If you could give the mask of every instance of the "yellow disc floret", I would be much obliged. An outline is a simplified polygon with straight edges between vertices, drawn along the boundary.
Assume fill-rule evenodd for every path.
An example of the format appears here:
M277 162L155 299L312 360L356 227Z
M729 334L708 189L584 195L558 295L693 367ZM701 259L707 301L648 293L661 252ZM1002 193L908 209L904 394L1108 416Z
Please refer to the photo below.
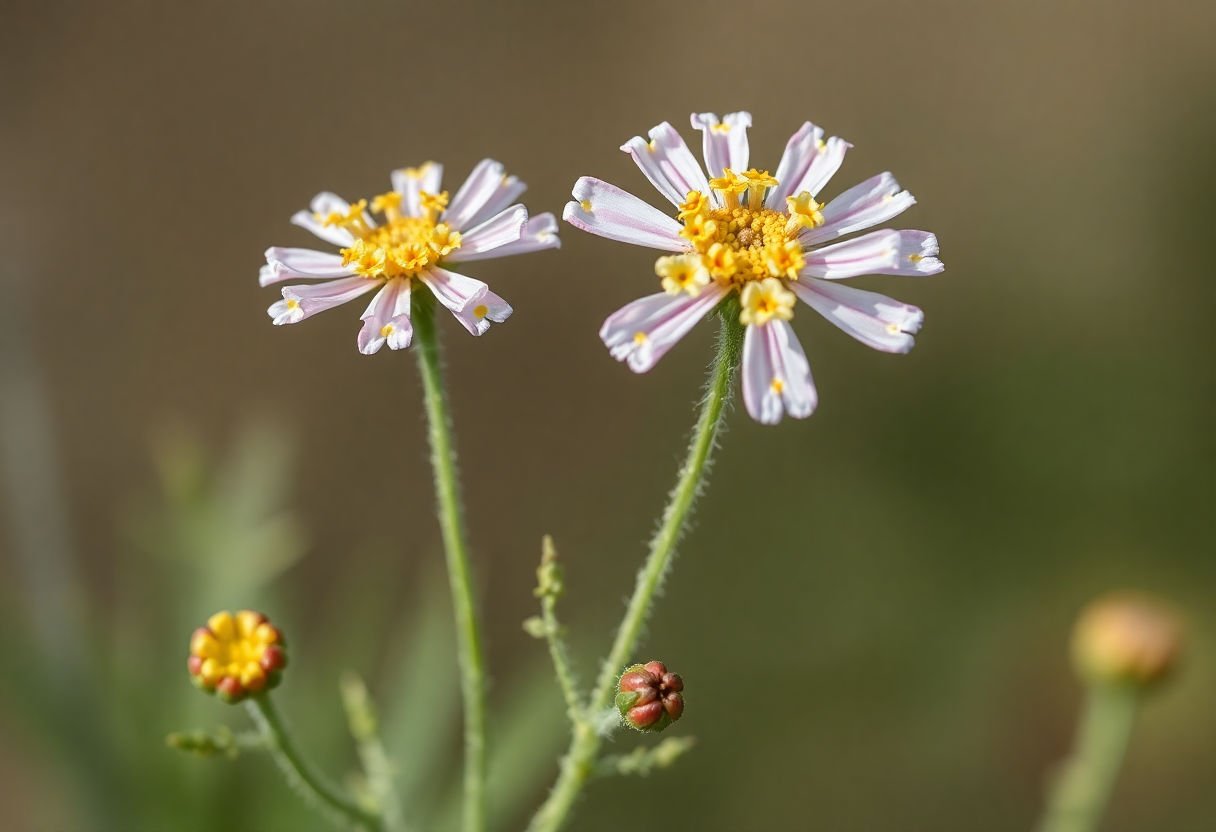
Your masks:
M687 254L662 257L657 260L655 267L656 273L661 279L661 285L668 294L677 295L683 292L696 297L711 280L710 273L699 254Z
M742 310L739 321L746 325L762 325L774 318L781 320L791 320L796 299L794 294L788 290L780 280L770 277L760 281L748 283L744 288L741 295Z
M198 686L210 692L216 692L227 701L235 701L277 684L281 670L287 665L283 636L261 613L245 610L235 614L225 611L216 613L208 619L207 626L197 629L191 637L188 669Z
M341 250L344 265L352 268L356 274L373 279L411 276L434 264L460 247L462 235L438 220L448 203L448 193L435 194L423 191L417 194L422 216L405 216L401 210L403 196L395 191L375 196L370 202L370 211L384 215L384 224L372 226L367 219L368 200L362 200L352 205L346 213L334 212L319 218L324 225L341 227L350 232L356 239L352 245Z

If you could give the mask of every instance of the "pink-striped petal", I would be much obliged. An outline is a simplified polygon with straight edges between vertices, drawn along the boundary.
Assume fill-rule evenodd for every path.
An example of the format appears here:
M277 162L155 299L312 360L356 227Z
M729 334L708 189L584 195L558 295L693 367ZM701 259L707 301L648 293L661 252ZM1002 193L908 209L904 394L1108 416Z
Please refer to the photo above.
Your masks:
M341 256L331 253L299 248L271 247L265 251L266 264L260 268L259 283L263 287L290 279L331 279L349 276L355 273L349 268L343 265Z
M268 314L276 325L291 324L350 301L380 286L383 281L361 277L348 277L317 284L283 287L282 299L269 307Z
M885 229L807 252L803 276L831 279L843 279L862 275L881 274L911 276L925 276L937 274L944 270L944 265L936 256L939 252L937 237L926 231Z
M545 213L530 218L524 228L522 236L515 242L509 242L496 248L471 254L465 246L446 259L463 262L521 254L560 247L556 217L551 213Z
M462 235L461 246L445 258L447 262L458 262L471 259L477 259L478 255L485 256L501 247L520 240L528 220L527 210L521 205L516 205L504 211L481 224L469 230Z
M747 169L749 160L749 147L747 131L752 122L750 112L728 113L722 121L713 113L691 113L691 125L703 133L703 149L706 168L711 178L722 176L723 170L729 168L738 173Z
M512 307L498 295L487 289L485 293L477 303L467 306L462 310L452 312L458 321L474 336L480 336L490 329L492 323L502 323L513 313Z
M527 189L527 185L515 176L509 175L503 177L494 192L481 208L468 222L468 226L472 227L483 223L512 206L516 201Z
M823 210L824 223L816 228L803 231L798 238L803 245L813 245L882 223L898 215L915 203L914 197L906 190L902 190L892 174L884 172L849 189L828 203Z
M678 234L682 227L679 222L636 197L613 185L591 177L581 177L575 184L573 191L574 200L565 206L563 219L584 231L618 241L668 251L688 250L691 246Z
M475 279L436 267L431 267L417 276L424 283L443 306L454 312L459 312L482 301L488 291L487 285Z
M880 294L825 280L807 278L789 282L789 287L801 299L838 327L861 342L877 350L893 353L907 353L914 345L913 333L919 330L923 322L923 312L916 307L905 304Z
M786 415L795 418L807 418L815 411L818 399L809 364L793 330L787 322L779 319L772 319L765 324L749 326L745 334L742 358L742 386L745 405L750 417L763 424L777 424Z
M839 169L851 144L838 137L823 139L824 131L810 122L806 122L789 140L775 175L779 184L771 189L766 199L767 207L777 210L785 210L785 198L807 190L813 197L817 195Z
M649 130L650 142L638 136L631 139L619 148L630 155L646 177L664 197L677 206L685 201L690 191L710 192L704 171L677 131L666 121Z
M627 362L630 369L637 373L647 372L702 318L717 306L728 290L714 283L694 298L684 294L674 296L662 293L641 298L628 304L606 319L600 330L600 336L614 358Z
M472 220L480 213L490 200L497 195L505 180L505 171L502 164L492 159L484 159L478 163L452 199L443 215L443 221L455 230L461 231L472 225Z
M391 177L394 190L403 196L401 211L407 216L415 217L421 215L422 211L419 195L422 191L434 194L439 193L442 181L443 165L432 161L428 161L415 168L404 168L393 171Z
M373 354L387 343L394 350L407 347L412 339L412 325L409 318L410 304L410 281L405 278L395 278L388 281L374 297L361 317L364 323L356 341L361 353L368 355Z

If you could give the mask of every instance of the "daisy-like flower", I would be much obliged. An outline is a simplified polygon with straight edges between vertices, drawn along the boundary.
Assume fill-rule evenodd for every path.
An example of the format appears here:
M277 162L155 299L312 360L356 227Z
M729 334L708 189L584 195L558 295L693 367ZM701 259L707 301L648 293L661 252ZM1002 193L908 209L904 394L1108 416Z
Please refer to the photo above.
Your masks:
M332 193L322 192L313 199L309 210L297 212L291 221L341 249L338 254L298 248L269 247L258 279L263 286L295 279L314 280L318 283L284 286L281 299L267 309L275 325L293 323L375 291L362 317L364 322L356 343L363 354L373 354L386 344L392 349L404 349L411 343L410 297L421 284L473 334L478 336L509 317L513 309L482 282L447 269L447 265L560 247L556 219L549 212L530 218L524 205L512 203L527 189L523 182L506 174L500 163L487 159L479 163L451 199L441 187L442 166L433 162L393 172L391 191L352 204Z
M936 236L920 230L879 230L841 242L832 241L892 219L915 202L890 173L878 174L823 204L816 199L842 163L850 144L807 122L790 138L775 174L749 167L748 113L739 112L720 119L713 113L692 114L692 126L703 133L704 170L675 129L666 122L622 145L646 177L676 209L674 218L611 184L587 176L577 181L563 217L577 228L614 240L675 253L655 263L663 291L631 302L606 320L599 334L613 355L636 372L647 372L687 332L731 293L738 293L745 333L742 362L744 402L751 417L766 424L778 423L785 414L801 419L813 413L818 401L808 362L790 324L798 298L862 343L884 352L908 352L924 317L920 310L879 294L842 285L838 280L868 274L923 276L942 272Z

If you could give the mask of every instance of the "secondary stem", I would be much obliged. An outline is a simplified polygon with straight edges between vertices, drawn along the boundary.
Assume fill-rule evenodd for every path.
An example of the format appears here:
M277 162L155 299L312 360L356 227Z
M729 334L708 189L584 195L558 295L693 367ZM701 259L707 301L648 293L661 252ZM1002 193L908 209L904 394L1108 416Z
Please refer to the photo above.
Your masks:
M305 801L319 810L339 827L352 827L372 832L381 828L379 817L356 803L310 764L301 753L270 696L264 692L247 700L249 713L266 740L266 745L289 784Z
M553 789L530 823L528 832L557 832L564 824L574 803L593 772L602 739L590 722L612 704L618 677L635 650L655 597L669 568L688 516L704 483L706 471L724 415L741 352L743 329L738 320L738 308L727 302L720 311L721 325L716 354L710 369L706 392L685 461L664 513L660 529L651 542L651 551L638 574L635 588L611 649L603 664L586 710L588 720L574 725L572 741Z
M447 400L442 377L440 349L435 326L435 302L428 291L417 291L412 298L415 348L424 390L438 513L445 552L455 619L464 713L464 762L463 829L467 832L482 832L485 827L484 785L485 776L485 664L472 583L468 543L462 515L459 483Z
M1074 749L1050 795L1049 802L1038 832L1095 832L1112 795L1133 728L1138 704L1138 692L1128 687L1109 684L1090 683Z

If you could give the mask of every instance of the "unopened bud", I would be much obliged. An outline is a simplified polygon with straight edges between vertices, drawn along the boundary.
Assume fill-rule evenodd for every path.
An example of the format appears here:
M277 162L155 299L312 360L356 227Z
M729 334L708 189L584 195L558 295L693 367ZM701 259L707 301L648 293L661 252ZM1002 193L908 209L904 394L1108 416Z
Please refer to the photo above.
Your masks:
M1110 595L1093 602L1082 611L1073 633L1073 653L1078 672L1091 681L1148 686L1166 677L1177 664L1182 645L1182 625L1172 610L1162 602L1147 596L1124 592Z
M250 695L276 686L287 663L286 645L282 634L262 614L246 610L234 614L224 611L211 615L206 626L196 629L191 638L187 669L197 687L211 693L215 693L226 702L235 703Z
M681 717L684 709L683 682L680 676L669 672L663 662L654 661L644 664L636 664L627 668L619 679L616 706L625 724L639 731L660 731Z

